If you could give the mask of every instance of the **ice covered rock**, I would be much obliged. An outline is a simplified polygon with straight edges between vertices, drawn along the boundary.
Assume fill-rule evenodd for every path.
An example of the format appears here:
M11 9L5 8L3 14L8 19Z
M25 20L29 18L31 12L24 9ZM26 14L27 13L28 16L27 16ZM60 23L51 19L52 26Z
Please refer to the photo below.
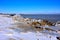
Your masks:
M54 25L60 27L60 21L56 22L56 25Z
M46 35L44 33L40 33L40 32L31 32L29 30L31 30L32 28L31 28L31 25L29 23L32 23L33 21L30 21L33 20L33 19L30 20L30 19L25 19L29 21L24 21L25 18L21 17L20 15L15 15L16 16L8 17L3 15L3 16L0 16L0 40L57 40L55 36L47 34ZM35 23L33 23L34 26L36 24L36 26L40 26L40 25L38 25L41 22L41 20L38 21L38 20L36 20L34 21ZM25 33L23 31L25 31ZM29 22L29 23L26 22ZM42 30L42 27L41 30ZM23 30L23 31L20 30ZM11 24L12 24L12 25ZM27 32L26 32L27 31Z
M23 22L24 20L24 18L20 15L15 15L11 18L15 21L13 22Z

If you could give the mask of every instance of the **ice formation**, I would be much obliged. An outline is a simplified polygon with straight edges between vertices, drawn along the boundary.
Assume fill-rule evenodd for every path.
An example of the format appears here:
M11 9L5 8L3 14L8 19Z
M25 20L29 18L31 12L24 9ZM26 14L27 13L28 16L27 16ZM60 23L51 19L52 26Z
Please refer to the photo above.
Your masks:
M43 33L37 32L39 31L35 32L31 32L27 31L28 32L22 32L21 29L20 30L17 26L15 29L16 24L18 27L18 23L21 27L23 26L24 27L25 25L25 28L29 26L25 21L23 22L21 22L25 19L19 15L20 16L16 15L12 17L5 17L5 15L1 15L3 16L0 16L0 40L57 40L56 37L56 36L51 35ZM26 20L28 20L27 18ZM41 21L40 19L39 21ZM19 22L20 22L20 23L19 24ZM28 30L29 30L29 29L28 28ZM21 32L20 33L20 31L21 31Z

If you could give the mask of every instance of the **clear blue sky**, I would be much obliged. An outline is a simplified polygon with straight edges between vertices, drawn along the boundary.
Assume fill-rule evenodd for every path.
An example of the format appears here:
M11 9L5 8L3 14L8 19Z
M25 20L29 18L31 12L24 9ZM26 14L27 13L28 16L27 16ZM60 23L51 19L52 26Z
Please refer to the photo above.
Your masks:
M30 14L35 13L60 13L60 0L0 0L0 14L1 12L4 13L25 13L23 14L28 13L32 13Z

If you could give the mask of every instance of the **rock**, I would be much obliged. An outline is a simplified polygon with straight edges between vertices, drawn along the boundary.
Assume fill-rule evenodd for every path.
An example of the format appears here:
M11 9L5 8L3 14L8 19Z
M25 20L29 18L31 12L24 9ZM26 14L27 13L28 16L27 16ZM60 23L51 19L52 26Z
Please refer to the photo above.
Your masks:
M15 21L13 22L23 22L24 20L24 18L20 15L15 15L11 18Z
M31 26L32 25L36 26L40 26L42 25L38 22L32 22Z
M47 24L46 20L43 20L40 22L41 26L45 26Z
M47 26L53 26L53 23L46 20L43 20L40 22L41 26L49 25Z
M59 30L56 32L60 34L60 30Z
M30 21L30 19L29 18L25 18L24 21Z
M56 26L60 27L60 21L57 21L55 26Z
M8 39L11 40L15 40L17 39L11 38Z
M40 22L39 23L43 20L40 19L36 21Z
M36 25L34 29L37 31L43 31L43 28L42 27L38 27Z
M48 22L47 25L49 26L53 26L53 23L52 22Z
M45 28L45 30L52 31L56 31L50 28Z
M60 37L55 37L59 40L60 40Z
M13 16L17 14L15 14L10 14L10 16Z

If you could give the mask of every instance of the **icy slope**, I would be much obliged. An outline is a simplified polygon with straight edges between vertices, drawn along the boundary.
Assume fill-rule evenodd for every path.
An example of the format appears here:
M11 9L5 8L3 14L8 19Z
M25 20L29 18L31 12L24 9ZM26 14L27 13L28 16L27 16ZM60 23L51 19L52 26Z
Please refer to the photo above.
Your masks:
M9 27L13 26L12 27L14 26L10 24L14 24L13 20L11 19L13 18L11 18L0 16L0 40L57 40L56 37L51 35L42 33L36 32L18 32L18 30L17 31L13 29L9 29ZM17 29L19 28L15 28Z

